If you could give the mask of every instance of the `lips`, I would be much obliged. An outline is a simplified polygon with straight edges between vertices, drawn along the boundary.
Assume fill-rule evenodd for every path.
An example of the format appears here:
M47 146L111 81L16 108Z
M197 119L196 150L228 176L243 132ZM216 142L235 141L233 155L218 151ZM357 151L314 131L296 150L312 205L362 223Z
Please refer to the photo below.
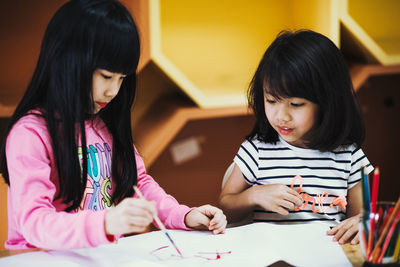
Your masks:
M97 102L98 105L102 108L103 108L109 103L105 102Z
M279 127L281 126L278 127L280 134L285 135L286 135L290 134L293 130L292 128L284 127Z

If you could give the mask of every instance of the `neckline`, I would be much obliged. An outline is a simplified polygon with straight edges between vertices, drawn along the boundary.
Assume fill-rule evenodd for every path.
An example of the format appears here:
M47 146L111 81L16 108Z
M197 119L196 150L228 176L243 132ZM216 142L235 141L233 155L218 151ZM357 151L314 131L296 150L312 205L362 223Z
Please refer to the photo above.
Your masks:
M306 148L303 148L292 145L287 142L279 135L279 139L281 143L289 148L294 151L305 153L315 153L319 152L318 150Z

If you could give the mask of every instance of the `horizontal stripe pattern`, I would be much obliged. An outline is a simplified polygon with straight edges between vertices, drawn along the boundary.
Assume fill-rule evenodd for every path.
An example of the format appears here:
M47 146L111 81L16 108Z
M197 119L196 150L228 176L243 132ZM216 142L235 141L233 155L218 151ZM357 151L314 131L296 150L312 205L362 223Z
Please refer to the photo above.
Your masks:
M303 180L301 193L308 194L313 201L308 204L304 210L297 211L291 211L288 216L283 216L277 213L265 211L258 209L254 211L254 221L295 223L313 221L328 221L343 220L345 217L345 211L338 206L333 206L325 213L321 212L315 214L312 209L313 202L316 209L318 207L318 196L325 192L329 195L321 201L323 209L328 208L330 204L337 197L341 195L347 196L347 191L361 180L361 176L360 167L365 165L367 174L374 169L361 149L353 145L341 147L331 152L322 152L314 150L295 147L287 143L281 139L275 144L269 144L254 140L242 142L234 161L240 169L247 183L252 186L268 184L284 184L290 187L296 175L300 175ZM296 179L292 187L298 192L300 180Z

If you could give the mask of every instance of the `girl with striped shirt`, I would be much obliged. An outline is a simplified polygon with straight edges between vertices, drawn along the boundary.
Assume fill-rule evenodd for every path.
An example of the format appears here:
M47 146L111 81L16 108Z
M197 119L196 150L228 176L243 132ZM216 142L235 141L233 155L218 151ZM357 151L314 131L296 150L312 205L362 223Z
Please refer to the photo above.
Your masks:
M248 95L249 105L254 112L256 119L254 128L240 147L234 159L234 167L220 195L219 204L231 222L239 221L251 214L254 222L295 223L305 223L319 221L327 222L335 226L326 233L332 235L334 240L343 243L350 241L354 244L359 242L358 230L361 208L361 167L368 174L373 168L361 149L365 133L363 121L347 67L340 51L327 37L309 30L293 32L281 32L264 54L250 85Z

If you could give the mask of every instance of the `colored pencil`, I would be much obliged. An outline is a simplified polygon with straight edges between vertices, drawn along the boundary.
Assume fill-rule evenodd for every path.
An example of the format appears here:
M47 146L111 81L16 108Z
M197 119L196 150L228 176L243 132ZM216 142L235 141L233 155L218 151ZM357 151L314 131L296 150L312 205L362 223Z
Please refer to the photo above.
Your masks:
M371 204L370 223L369 234L368 245L367 254L367 258L370 258L370 255L372 251L372 248L374 236L374 229L376 218L376 206L378 194L379 180L379 169L377 166L374 171L373 178L372 193Z
M373 263L376 263L377 257L379 254L380 253L376 251L379 249L380 250L382 249L380 247L389 229L389 227L392 223L395 218L395 216L399 210L400 208L400 196L396 202L396 203L392 213L382 232L379 237L377 242L374 247L370 256L369 261L373 260Z
M359 230L360 234L360 238L362 242L360 243L363 245L362 248L363 249L365 256L367 253L367 241L366 237L365 232L364 224L360 224Z
M183 257L182 253L180 251L177 247L175 243L170 236L166 229L166 228L157 215L156 216L155 214L154 219L159 227L160 227L161 231L166 235L169 240L181 257ZM141 199L145 199L141 192L140 191L136 186L133 186L134 191L136 192Z
M367 249L368 245L367 243L369 239L368 232L367 222L369 215L368 209L367 206L368 206L367 199L367 194L365 184L364 167L363 165L360 169L361 177L362 198L363 208L363 215L361 219L361 222L363 226L366 240L365 245ZM365 252L366 254L364 255L367 255L368 252L366 248Z
M370 206L371 202L370 199L369 182L368 175L367 173L364 173L364 180L365 194L365 198L366 196L365 202L367 215L369 218L370 209L371 211Z
M396 243L394 251L394 262L397 262L399 260L400 246L400 231L399 234L398 234Z
M397 212L396 216L391 225L387 235L384 242L383 246L378 259L377 262L378 263L382 263L382 260L387 248L388 248L389 243L393 235L395 229L400 217L400 208Z

